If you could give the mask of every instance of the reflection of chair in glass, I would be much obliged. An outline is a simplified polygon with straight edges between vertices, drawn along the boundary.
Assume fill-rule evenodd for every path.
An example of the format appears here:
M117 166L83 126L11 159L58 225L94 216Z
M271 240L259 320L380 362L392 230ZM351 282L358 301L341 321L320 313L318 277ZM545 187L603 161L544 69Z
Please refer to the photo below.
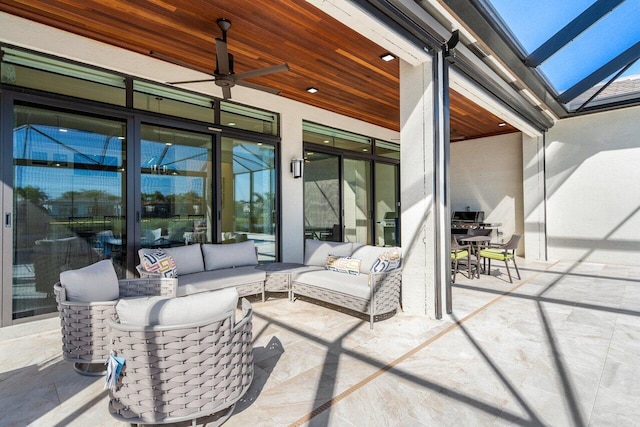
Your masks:
M479 252L480 257L483 257L485 261L488 260L488 272L490 272L491 266L491 259L496 260L503 261L506 267L510 283L512 283L512 279L508 264L509 260L513 262L519 280L521 279L515 258L515 252L522 236L520 235L514 234L509 241L503 244L492 244L489 248L483 249Z
M457 273L463 271L459 268L466 265L467 269L467 277L472 279L471 270L471 253L470 246L464 245L460 245L453 234L451 237L451 250L450 255L451 261L451 265L452 283L455 283L455 278ZM460 262L461 260L467 260L462 265Z
M53 296L53 286L59 279L59 274L63 271L83 267L98 261L102 257L85 240L77 237L68 237L70 238L55 239L51 240L45 239L35 241L34 265L36 285L36 291L41 292L46 292L48 295Z

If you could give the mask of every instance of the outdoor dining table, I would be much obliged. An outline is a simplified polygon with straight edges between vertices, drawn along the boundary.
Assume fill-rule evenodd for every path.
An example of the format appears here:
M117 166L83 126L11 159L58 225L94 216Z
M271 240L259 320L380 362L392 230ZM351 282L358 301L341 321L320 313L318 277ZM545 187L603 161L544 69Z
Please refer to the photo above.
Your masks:
M487 246L485 245L493 239L489 236L461 236L457 238L461 242L465 242L469 243L472 249L476 256L476 266L475 273L477 273L477 277L480 278L480 251L482 247Z

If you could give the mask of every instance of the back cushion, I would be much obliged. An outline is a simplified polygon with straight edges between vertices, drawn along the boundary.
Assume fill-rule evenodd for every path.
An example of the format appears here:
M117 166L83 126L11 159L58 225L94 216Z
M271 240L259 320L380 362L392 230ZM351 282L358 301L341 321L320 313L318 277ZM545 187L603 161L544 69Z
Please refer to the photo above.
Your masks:
M350 256L352 251L352 242L331 242L308 239L305 242L305 255L304 264L308 266L314 266L325 267L328 255L342 257Z
M68 300L74 302L100 302L116 300L119 296L119 285L118 278L111 260L103 260L96 263L80 269L74 270L70 270L60 273L60 283L65 288Z
M220 319L231 315L233 321L238 299L238 294L235 287L214 291L206 292L175 298L168 298L159 296L121 299L115 307L121 324L136 326L169 326L201 324Z
M235 267L258 265L257 255L255 246L252 240L239 243L219 244L203 244L202 249L206 271Z
M361 260L360 272L364 274L369 274L373 265L378 259L378 257L388 252L398 251L401 249L394 247L382 247L366 245L355 250L352 255L353 258L356 258Z
M204 266L201 248L199 243L192 245L188 245L169 248L164 249L165 253L173 258L179 275L183 275L200 272L204 271Z

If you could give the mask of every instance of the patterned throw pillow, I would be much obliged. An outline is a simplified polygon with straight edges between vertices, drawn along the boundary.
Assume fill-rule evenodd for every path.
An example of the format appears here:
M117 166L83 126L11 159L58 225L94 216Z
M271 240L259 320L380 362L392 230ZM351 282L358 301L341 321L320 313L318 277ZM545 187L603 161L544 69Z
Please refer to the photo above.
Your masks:
M359 259L348 257L341 257L330 255L328 255L326 260L325 267L328 270L334 271L342 273L346 273L352 275L360 275L360 268L361 260Z
M375 273L391 271L399 267L401 260L400 252L397 248L380 254L371 267L371 271Z
M170 278L174 278L178 277L178 273L174 259L169 255L165 253L162 249L156 249L156 250L145 252L141 261L143 268L149 272L160 273L163 277Z

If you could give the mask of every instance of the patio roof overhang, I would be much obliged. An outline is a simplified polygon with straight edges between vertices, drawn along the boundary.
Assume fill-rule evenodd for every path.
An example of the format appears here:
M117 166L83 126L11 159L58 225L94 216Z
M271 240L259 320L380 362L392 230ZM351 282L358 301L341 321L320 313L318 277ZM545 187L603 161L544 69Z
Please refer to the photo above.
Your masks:
M242 0L232 2L196 0L173 5L169 3L141 4L112 1L76 0L57 3L43 0L9 1L0 3L1 11L148 56L154 51L199 69L210 70L215 69L215 38L221 36L215 22L220 16L231 20L234 26L229 33L229 50L234 53L235 71L239 72L288 62L292 71L251 79L250 82L282 90L281 96L394 130L399 130L399 72L398 61L383 62L379 57L388 51L320 10L311 2L300 0L269 3L268 9L258 2ZM497 125L506 121L453 90L451 96L451 141L515 132L517 128ZM393 8L395 15L384 23L403 32L402 36L424 48L429 32L422 30L418 38L405 29L412 27L414 32L426 24L419 20L400 22L401 15ZM534 107L519 99L520 106L510 107L516 113L528 112L527 120L540 129L550 126ZM356 1L356 6L366 8L373 16L389 15L389 1ZM490 88L489 92L505 98L518 99L517 93L503 82ZM183 68L185 78L202 78L204 74ZM321 90L313 95L305 90L312 85ZM200 90L205 83L186 86L191 90ZM434 43L444 36L436 34L429 42ZM474 80L482 85L488 84L477 75ZM458 67L464 67L461 56Z

